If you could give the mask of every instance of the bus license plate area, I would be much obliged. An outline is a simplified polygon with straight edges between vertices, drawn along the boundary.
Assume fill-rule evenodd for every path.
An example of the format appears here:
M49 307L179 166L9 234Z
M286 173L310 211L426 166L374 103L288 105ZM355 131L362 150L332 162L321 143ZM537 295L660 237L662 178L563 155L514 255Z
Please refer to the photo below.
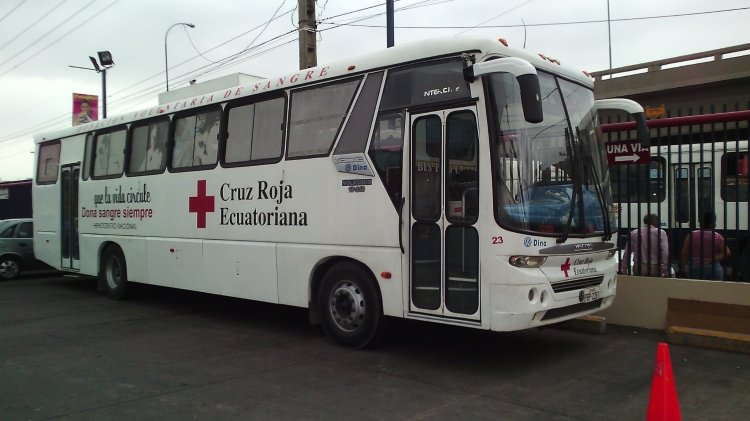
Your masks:
M600 296L600 292L598 287L591 287L583 289L579 292L579 302L585 303L597 300Z

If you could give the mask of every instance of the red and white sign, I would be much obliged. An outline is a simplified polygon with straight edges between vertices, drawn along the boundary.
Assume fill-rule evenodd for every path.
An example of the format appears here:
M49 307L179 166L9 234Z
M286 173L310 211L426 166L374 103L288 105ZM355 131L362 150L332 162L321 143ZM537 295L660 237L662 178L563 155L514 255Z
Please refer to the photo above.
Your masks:
M650 158L650 153L648 149L643 149L640 143L636 141L626 141L622 142L611 142L606 144L607 161L610 166L615 165L644 164L649 162Z

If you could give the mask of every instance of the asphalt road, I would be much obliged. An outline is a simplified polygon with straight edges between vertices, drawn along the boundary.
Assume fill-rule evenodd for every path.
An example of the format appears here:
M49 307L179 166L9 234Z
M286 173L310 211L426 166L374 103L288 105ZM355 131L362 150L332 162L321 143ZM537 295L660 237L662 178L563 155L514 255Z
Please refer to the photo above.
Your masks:
M657 345L663 333L611 326L605 336L555 329L504 334L400 320L394 321L384 343L374 350L356 351L338 347L327 340L318 326L308 325L305 310L147 286L132 301L111 301L97 292L93 280L47 274L0 283L0 420L68 419L73 420L301 419L588 420L641 420L645 417ZM745 420L750 419L750 355L671 345L669 349L682 420Z

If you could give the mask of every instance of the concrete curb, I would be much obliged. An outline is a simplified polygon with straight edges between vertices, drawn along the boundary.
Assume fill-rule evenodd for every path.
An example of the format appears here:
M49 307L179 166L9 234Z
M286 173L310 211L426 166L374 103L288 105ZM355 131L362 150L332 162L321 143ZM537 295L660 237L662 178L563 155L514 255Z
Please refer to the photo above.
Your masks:
M692 328L679 326L671 326L666 330L668 343L721 350L750 354L750 335L744 334Z

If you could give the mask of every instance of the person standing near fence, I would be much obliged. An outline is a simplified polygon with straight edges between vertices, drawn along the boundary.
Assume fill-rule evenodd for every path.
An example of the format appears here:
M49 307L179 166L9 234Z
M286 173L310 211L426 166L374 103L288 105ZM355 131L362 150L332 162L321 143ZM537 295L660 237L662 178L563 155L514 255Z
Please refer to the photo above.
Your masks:
M666 232L659 228L659 217L655 214L649 214L643 217L643 225L630 233L628 243L625 248L621 262L620 269L621 273L628 273L628 267L632 254L633 262L633 274L643 276L656 276L667 277L669 273L669 251L668 238Z
M730 256L730 251L726 245L723 237L719 233L715 232L715 214L711 213L707 213L703 215L701 229L695 230L688 234L684 242L680 257L682 271L687 274L690 279L700 279L723 280L723 268L719 262Z

